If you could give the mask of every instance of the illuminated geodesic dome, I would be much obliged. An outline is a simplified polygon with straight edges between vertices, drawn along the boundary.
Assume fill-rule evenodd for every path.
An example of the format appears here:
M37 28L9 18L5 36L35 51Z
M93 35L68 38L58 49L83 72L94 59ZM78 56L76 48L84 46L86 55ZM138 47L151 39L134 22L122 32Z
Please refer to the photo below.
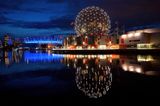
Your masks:
M109 33L110 27L110 19L107 13L102 9L98 7L92 6L93 7L88 7L80 11L76 18L75 23L75 30L78 35L105 35Z
M110 68L107 66L102 66L100 67L98 68L100 69L95 69L93 68L90 70L85 69L77 68L76 75L76 82L78 89L82 91L86 95L91 98L99 98L103 96L104 95L106 95L107 91L110 89L112 81L112 75L110 71Z

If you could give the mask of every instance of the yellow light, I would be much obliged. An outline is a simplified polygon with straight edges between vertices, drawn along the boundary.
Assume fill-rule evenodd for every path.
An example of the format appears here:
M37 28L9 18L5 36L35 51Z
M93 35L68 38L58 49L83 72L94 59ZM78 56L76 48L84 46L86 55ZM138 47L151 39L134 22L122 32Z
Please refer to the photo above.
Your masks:
M51 48L50 44L49 46L48 44L48 48Z
M87 60L85 59L83 59L83 64L86 64Z
M83 28L81 29L82 33L85 33L87 31Z
M128 37L133 37L133 33L129 33L131 34L128 34Z
M151 43L147 44L137 44L137 48L140 49L152 49L152 45L154 44L149 44Z
M86 69L88 69L88 65L86 65Z
M122 68L124 71L128 71L128 67L125 63L124 65L123 63Z
M115 44L117 45L112 45L111 44L110 49L119 49L119 45Z
M108 57L105 55L100 55L99 58L102 59L106 59Z
M134 34L136 35L134 36L138 37L142 34L139 32L138 32Z
M107 48L106 45L99 45L99 49L106 49Z
M134 71L134 67L133 66L129 66L129 71L133 72Z
M91 49L89 46L88 49Z
M135 71L138 73L142 73L142 69L140 67L136 67L138 68L135 68Z
M121 36L121 37L125 39L127 36L125 34Z
M81 51L82 47L83 46L77 46L76 49L80 49Z
M91 55L92 58L94 58L94 55Z
M143 61L147 62L150 61L154 61L154 58L150 55L145 56L139 55L137 57L137 61L139 62L143 62Z
M92 56L88 55L88 59L92 58L90 57Z

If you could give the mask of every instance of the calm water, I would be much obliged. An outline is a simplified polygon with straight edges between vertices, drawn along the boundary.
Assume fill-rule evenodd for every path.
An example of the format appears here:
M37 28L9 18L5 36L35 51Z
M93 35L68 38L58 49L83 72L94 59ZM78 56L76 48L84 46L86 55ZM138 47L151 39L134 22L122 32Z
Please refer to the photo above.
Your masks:
M145 100L144 102L150 101L151 98L155 98L159 97L160 91L160 86L159 88L160 80L160 56L146 55L118 55L114 54L106 55L74 55L52 54L51 51L16 51L8 52L6 51L2 52L1 50L0 57L0 96L7 100L12 100L16 101L20 100L25 102L29 100L40 103L43 101L43 103L47 103L59 101L62 103L74 103L72 102L81 103L96 103L101 104L116 103L126 103L127 101L134 102Z

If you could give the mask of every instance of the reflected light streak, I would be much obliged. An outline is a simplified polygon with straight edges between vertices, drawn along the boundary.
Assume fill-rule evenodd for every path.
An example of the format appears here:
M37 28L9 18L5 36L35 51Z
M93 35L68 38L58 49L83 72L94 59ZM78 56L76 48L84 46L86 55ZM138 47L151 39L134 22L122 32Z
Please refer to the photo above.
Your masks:
M137 57L137 61L140 62L144 62L142 61L146 62L150 61L154 61L153 57L150 55L145 56L141 55L138 55Z
M128 71L128 67L125 63L124 65L123 63L122 68L124 71Z
M48 43L53 44L62 44L62 41L25 41L25 43L30 44L37 44L35 43L40 44L50 44Z
M129 71L134 71L134 66L129 66L128 70L129 68Z
M106 59L108 57L105 55L99 55L97 56L101 59Z
M57 61L58 62L64 58L63 55L58 54L54 54L50 55L47 53L37 53L25 52L24 55L24 60L27 61L37 62L38 61L48 61L46 62Z
M124 71L128 71L138 73L143 73L143 69L139 66L137 66L126 64L122 64L122 66L121 66Z
M142 69L140 67L136 67L138 68L135 68L135 71L138 73L142 73Z

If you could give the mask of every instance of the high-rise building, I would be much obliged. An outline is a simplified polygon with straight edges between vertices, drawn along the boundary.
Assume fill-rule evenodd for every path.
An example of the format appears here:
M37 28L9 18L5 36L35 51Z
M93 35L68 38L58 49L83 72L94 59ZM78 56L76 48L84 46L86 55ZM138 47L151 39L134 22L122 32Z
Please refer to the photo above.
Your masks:
M6 48L11 48L13 46L13 42L12 38L8 35L4 35L3 47Z
M0 48L2 48L2 41L0 39Z

